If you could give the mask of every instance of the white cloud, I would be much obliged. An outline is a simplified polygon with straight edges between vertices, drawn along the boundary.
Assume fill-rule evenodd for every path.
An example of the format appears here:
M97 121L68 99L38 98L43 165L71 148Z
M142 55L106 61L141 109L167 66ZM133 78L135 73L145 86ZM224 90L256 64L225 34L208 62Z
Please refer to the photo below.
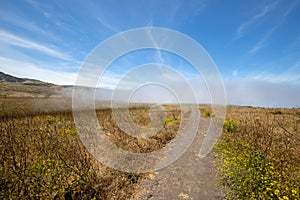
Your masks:
M228 79L224 81L227 99L228 104L247 105L273 107L299 107L300 92L300 74L295 73L291 73L287 72L280 75L275 75L266 73L262 73L254 77L242 78L231 80ZM6 73L21 77L31 78L63 85L74 85L77 75L76 73L65 73L42 69L31 63L24 61L18 61L0 56L0 70ZM140 90L133 96L131 100L136 101L153 102L157 101L166 102L176 102L176 98L167 88L153 85L145 88L141 83L142 90ZM211 101L210 90L209 92L204 81L200 79L193 79L188 81L199 103L210 103ZM121 76L112 72L108 72L101 80L101 85L112 90ZM156 80L165 79L169 86L177 91L175 95L182 95L186 96L186 88L181 88L182 84L175 80L169 80L168 77L161 74L161 77L155 77ZM132 82L125 82L126 84L130 84ZM295 64L296 68L299 64Z
M47 54L52 56L63 60L74 61L71 56L58 50L51 48L48 47L42 44L40 44L34 41L20 37L11 33L4 31L0 31L0 41L5 44L14 46L19 47L30 49Z
M282 73L276 74L270 73L266 71L260 73L256 75L250 75L246 77L241 77L233 79L225 79L224 82L226 88L226 92L228 104L243 105L247 105L269 107L300 107L300 93L297 91L300 91L300 73L295 71L294 70L297 63L292 66L292 70L288 69Z
M12 12L6 11L8 10L1 9L0 12L0 21L4 22L5 23L10 24L14 26L33 33L35 34L42 35L46 38L51 38L51 40L56 41L61 41L57 39L57 36L52 34L51 32L47 31L41 27L36 25L33 20L29 20L24 17L25 16L20 15L20 13Z
M59 72L43 69L33 64L25 61L18 61L14 59L4 58L6 57L0 57L0 68L3 72L14 75L15 76L35 79L47 82L63 85L74 85L77 76L75 73Z
M299 99L300 99L300 84L296 84L292 82L271 82L267 80L262 80L246 78L245 79L235 80L226 80L225 82L226 88L226 92L228 104L241 105L247 105L269 107L299 107L300 105Z
M232 73L233 76L237 76L238 74L238 69L235 69Z

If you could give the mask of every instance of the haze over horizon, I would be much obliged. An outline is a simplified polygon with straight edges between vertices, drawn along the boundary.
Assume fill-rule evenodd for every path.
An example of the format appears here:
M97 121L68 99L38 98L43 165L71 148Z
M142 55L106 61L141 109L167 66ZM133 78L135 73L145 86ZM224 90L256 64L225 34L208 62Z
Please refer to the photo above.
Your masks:
M175 30L187 35L203 46L214 61L219 70L225 85L228 104L249 105L271 107L275 106L294 107L300 107L300 4L300 0L253 1L249 2L239 1L223 1L191 0L183 1L177 0L155 1L75 1L58 1L44 2L33 0L0 1L0 71L16 76L36 79L57 84L73 85L82 64L91 51L100 43L117 33L135 28L148 27L161 27ZM187 80L196 92L199 102L209 102L210 97L204 82L201 77L190 64L177 56L167 52L155 50L141 50L121 57L111 64L110 68L101 79L101 86L105 88L114 89L122 76L135 67L147 63L156 63L171 66ZM161 100L166 92L156 87L149 87L147 92L159 94ZM168 78L176 85L177 81L158 72L152 76ZM140 94L145 100L150 97L142 92Z

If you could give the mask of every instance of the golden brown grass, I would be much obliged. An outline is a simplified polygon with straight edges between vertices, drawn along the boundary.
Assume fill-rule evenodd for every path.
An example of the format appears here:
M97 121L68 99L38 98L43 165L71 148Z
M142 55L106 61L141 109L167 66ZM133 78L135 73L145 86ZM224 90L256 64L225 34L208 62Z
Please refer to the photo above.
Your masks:
M92 157L81 143L74 124L69 100L63 99L54 99L10 98L0 99L0 135L0 199L7 199L127 199L134 195L136 187L147 175L121 172L104 166ZM295 199L299 197L300 163L299 157L300 153L300 109L272 109L229 106L227 110L227 120L225 124L224 133L216 147L217 153L219 173L229 199L287 199ZM139 153L151 152L163 147L175 137L183 118L178 107L170 106L164 106L167 113L163 123L163 129L156 135L145 139L141 139L128 135L117 126L110 109L97 110L98 119L107 136L114 144L128 151ZM149 107L145 105L130 108L130 115L135 123L141 126L150 125ZM200 111L210 110L208 105L199 106Z
M115 144L121 148L127 151L138 153L146 153L155 151L164 147L170 141L175 137L178 131L180 124L180 110L178 110L173 107L166 107L167 113L165 124L163 129L153 136L146 138L139 138L129 135L120 129L117 125L113 118L111 109L102 110L101 112L98 112L100 123L104 129L107 134L108 138ZM134 108L129 110L133 121L140 126L146 126L150 123L149 110L148 108Z
M61 110L55 106L54 99L40 99L43 101L36 101L36 99L22 98L10 99L1 100L0 145L0 199L7 199L124 199L129 199L135 192L135 187L147 175L122 172L107 167L98 162L90 155L82 144L77 133L73 120L72 114L70 109L64 108ZM129 151L136 152L150 152L160 148L166 144L174 137L179 126L180 116L180 112L172 107L167 108L167 117L174 120L175 123L164 123L164 129L158 134L150 138L143 140L138 139L128 135L119 129L112 118L112 111L109 109L98 110L97 114L100 122L111 141L122 148ZM140 108L132 108L130 111L134 121L140 125L147 125L150 121L148 110L145 106ZM69 102L59 99L57 103L62 102L66 104Z

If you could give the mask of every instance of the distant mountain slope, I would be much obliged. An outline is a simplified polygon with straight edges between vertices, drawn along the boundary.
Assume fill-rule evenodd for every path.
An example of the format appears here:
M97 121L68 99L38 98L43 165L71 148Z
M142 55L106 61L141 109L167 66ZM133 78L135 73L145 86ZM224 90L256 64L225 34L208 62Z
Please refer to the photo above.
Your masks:
M6 74L2 72L0 72L0 82L23 82L26 80L22 78L19 78Z
M6 74L2 72L0 72L0 82L15 83L22 83L24 85L41 86L54 86L54 84L48 83L33 79L24 78L20 78L7 74Z
M48 97L51 98L72 98L73 86L65 86L57 85L50 83L48 83L37 80L25 78L21 78L0 72L0 97L30 97L35 98L33 97L44 98ZM101 88L97 88L95 95L95 99L109 101L111 98L113 91L108 89ZM83 87L79 87L83 99L86 99L91 90L94 91L94 88Z
M59 97L62 95L58 92L65 87L55 85L55 84L43 82L38 80L24 78L20 78L7 74L0 72L0 97Z

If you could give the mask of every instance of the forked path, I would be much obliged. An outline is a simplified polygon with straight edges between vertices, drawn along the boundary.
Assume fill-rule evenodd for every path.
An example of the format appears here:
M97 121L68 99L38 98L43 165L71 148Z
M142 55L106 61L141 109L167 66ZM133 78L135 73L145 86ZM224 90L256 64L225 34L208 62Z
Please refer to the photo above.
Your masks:
M187 151L176 161L169 166L151 174L149 178L142 182L138 189L138 193L134 200L174 200L178 199L203 200L215 200L224 199L224 196L220 188L217 187L216 167L214 165L214 157L210 154L204 158L200 158L198 155L200 147L204 137L204 133L207 129L209 125L209 119L205 118L201 118L198 132L193 143Z

